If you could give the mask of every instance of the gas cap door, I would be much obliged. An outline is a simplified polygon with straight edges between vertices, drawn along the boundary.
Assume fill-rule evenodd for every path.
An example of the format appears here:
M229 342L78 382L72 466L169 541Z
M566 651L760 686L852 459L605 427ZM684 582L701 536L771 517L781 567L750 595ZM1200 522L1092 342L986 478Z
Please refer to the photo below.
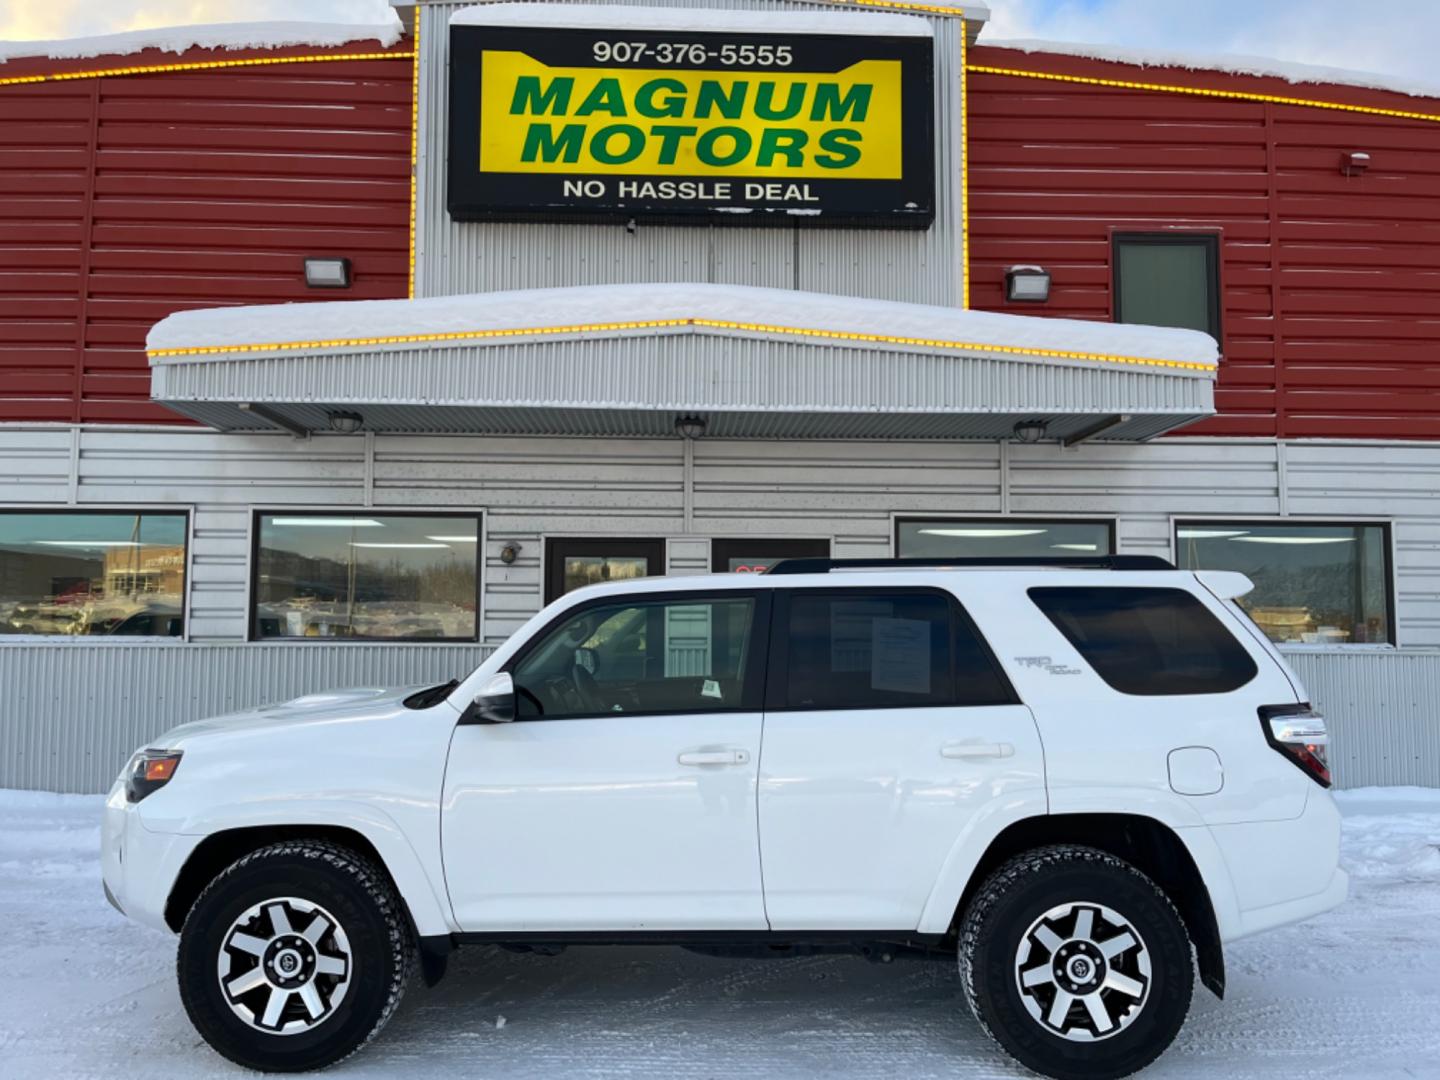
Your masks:
M1201 796L1217 794L1222 788L1224 780L1223 768L1220 757L1213 749L1206 747L1185 747L1172 750L1168 756L1168 769L1170 786L1178 794L1189 796Z

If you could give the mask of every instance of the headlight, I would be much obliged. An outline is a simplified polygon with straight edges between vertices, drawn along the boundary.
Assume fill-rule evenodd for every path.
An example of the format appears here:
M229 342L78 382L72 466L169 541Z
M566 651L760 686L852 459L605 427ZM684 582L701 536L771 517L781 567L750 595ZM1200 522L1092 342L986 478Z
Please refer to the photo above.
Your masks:
M182 757L182 752L147 749L136 753L126 769L126 794L128 803L137 803L167 784L172 778Z

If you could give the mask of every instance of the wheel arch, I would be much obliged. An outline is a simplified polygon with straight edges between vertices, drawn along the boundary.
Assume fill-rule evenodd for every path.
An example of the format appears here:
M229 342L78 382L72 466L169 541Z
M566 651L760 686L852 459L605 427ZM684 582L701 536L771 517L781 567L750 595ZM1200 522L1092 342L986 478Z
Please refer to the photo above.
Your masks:
M229 865L246 855L276 842L304 839L323 840L343 846L373 861L396 890L417 937L449 933L448 919L431 892L412 850L405 849L414 865L397 864L395 837L382 837L379 842L357 827L324 822L301 823L255 823L216 830L207 835L190 854L171 887L164 909L165 924L178 933L193 905L208 884Z
M1211 891L1191 850L1175 829L1153 818L1141 815L1117 813L1077 813L1029 817L1011 823L995 836L977 862L951 914L949 930L952 934L971 900L987 878L1007 860L1026 851L1055 844L1078 844L1102 850L1136 867L1165 892L1180 913L1196 951L1201 982L1219 998L1225 994L1225 967L1221 932Z

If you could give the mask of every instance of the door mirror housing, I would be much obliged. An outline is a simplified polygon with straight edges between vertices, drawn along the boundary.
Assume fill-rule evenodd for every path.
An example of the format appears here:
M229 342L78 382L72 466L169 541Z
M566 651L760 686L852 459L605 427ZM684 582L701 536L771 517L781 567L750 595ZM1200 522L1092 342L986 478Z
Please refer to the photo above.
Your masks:
M508 673L502 672L493 676L485 683L480 692L474 699L471 710L471 722L493 724L513 722L516 715L516 699L512 676Z

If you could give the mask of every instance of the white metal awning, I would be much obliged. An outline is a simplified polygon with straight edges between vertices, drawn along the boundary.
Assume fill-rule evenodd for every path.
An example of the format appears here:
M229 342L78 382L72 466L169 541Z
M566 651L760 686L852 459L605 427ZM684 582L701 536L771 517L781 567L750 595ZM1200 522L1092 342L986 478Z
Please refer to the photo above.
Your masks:
M358 413L365 430L378 432L670 436L679 417L701 417L709 437L1002 439L1021 422L1044 422L1046 439L1140 441L1212 414L1217 352L1213 338L1191 331L1006 315L793 291L704 284L647 284L544 289L409 301L354 301L192 311L171 316L154 327L148 340L154 401L222 430L329 430L333 412Z

